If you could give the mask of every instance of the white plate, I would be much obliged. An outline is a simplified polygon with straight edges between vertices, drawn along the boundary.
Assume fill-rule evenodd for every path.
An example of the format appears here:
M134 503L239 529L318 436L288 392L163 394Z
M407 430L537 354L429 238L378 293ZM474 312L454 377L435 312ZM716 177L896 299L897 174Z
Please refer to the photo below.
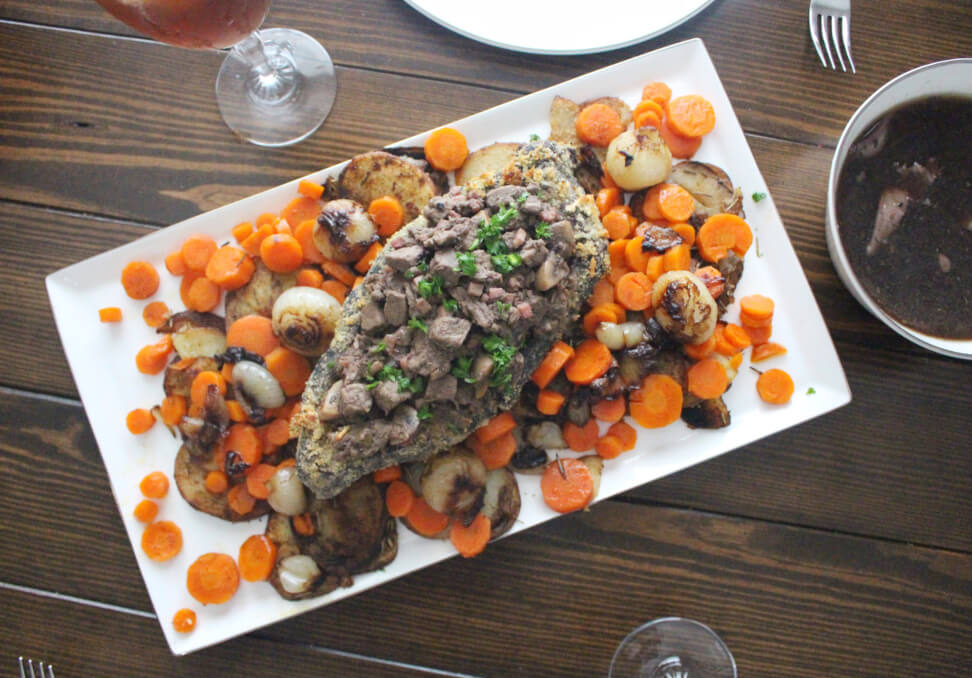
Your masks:
M493 0L487 3L456 2L452 0L404 0L413 8L444 27L471 39L500 48L529 53L562 55L596 53L624 47L658 36L685 22L706 8L714 0L687 0L676 2L657 0L605 0L598 4L597 11L580 11L569 3L556 0Z
M298 179L190 219L49 275L47 285L57 326L110 479L112 489L163 631L174 653L183 654L360 592L456 554L448 541L429 541L401 528L398 558L382 571L357 576L353 586L311 601L285 602L265 583L244 583L228 604L202 607L186 592L185 575L188 565L204 552L217 551L235 556L246 536L263 532L266 519L235 525L192 510L173 487L161 504L160 518L176 522L184 532L184 549L174 560L160 564L147 559L139 546L143 527L131 514L140 498L137 483L149 471L160 469L170 476L178 444L162 425L135 437L125 429L124 416L134 406L150 407L162 398L161 376L149 377L134 370L136 349L156 339L139 315L145 303L127 299L119 283L120 270L129 260L144 259L156 265L163 276L158 298L179 309L178 281L164 271L163 257L193 232L208 233L220 241L228 239L231 226L267 211L279 211L296 193ZM783 368L793 376L797 390L791 402L779 408L759 401L747 359L726 399L734 420L729 428L715 431L690 430L680 421L663 430L640 432L638 448L606 463L600 494L602 499L706 460L849 403L849 389L828 332L770 197L755 204L746 199L748 221L758 236L758 247L749 249L739 294L766 293L778 302L772 337L789 348L789 353L766 364ZM718 120L715 131L705 138L696 157L722 166L746 194L768 192L702 40L695 39L657 50L452 123L467 136L471 149L497 141L526 140L530 134L548 135L548 111L554 94L580 101L603 95L617 95L634 104L647 80L665 80L676 93L701 93L713 103ZM542 502L537 475L519 475L523 509L513 533L557 516ZM175 633L170 620L182 606L198 611L198 627L188 635ZM125 320L118 324L100 324L96 313L99 307L121 304ZM318 182L339 172L343 164L306 176ZM400 142L407 145L422 144L427 132Z

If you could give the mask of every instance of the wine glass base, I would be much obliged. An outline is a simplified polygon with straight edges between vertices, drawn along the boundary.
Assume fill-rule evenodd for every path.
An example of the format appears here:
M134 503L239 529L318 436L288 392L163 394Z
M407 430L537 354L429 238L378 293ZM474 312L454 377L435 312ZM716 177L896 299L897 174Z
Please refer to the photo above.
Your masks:
M692 620L670 617L648 622L630 633L620 644L613 657L609 672L609 678L737 678L735 662L725 643L708 627Z
M258 31L259 39L264 43L267 62L272 70L259 68L243 57L243 51L235 48L229 52L220 69L216 84L216 94L221 114L232 131L245 140L261 146L278 147L297 143L316 131L328 116L336 95L337 81L332 60L322 45L308 34L292 29L272 28Z

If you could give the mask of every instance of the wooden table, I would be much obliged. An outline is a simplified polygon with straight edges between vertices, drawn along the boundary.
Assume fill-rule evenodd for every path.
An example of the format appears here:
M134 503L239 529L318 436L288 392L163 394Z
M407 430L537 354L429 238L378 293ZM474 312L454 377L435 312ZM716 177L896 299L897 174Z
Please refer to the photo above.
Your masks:
M649 618L678 614L714 627L734 652L741 676L957 676L972 673L972 437L972 364L933 355L904 341L865 312L840 283L828 258L824 235L825 188L832 152L844 123L866 96L891 77L923 63L972 54L972 11L964 0L855 2L852 35L857 75L821 69L807 34L807 0L720 0L685 25L653 41L600 55L553 58L500 51L450 33L396 0L278 0L266 24L296 27L321 38L337 63L341 90L325 127L296 147L268 151L237 142L223 125L212 93L220 55L171 48L135 36L89 0L3 0L0 4L0 344L11 361L0 382L0 673L11 674L17 653L50 660L60 676L384 675L604 676L614 648L628 631ZM855 398L849 407L499 543L474 561L450 560L356 597L180 659L170 655L151 609L58 338L43 285L44 275L177 221L418 132L637 54L695 35L703 37L737 112L837 346Z

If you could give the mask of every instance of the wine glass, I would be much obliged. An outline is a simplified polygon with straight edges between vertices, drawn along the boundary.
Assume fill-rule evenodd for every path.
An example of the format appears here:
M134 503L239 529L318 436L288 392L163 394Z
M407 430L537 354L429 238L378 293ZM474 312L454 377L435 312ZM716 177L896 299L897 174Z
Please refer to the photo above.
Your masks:
M667 617L648 622L631 632L618 647L612 659L608 678L737 678L735 662L727 646L710 628L696 621L675 617Z
M221 67L216 82L216 96L224 121L237 135L257 145L277 147L296 143L313 133L327 117L335 98L337 83L333 64L327 52L318 41L301 31L279 28L257 30L267 14L271 0L95 0L115 17L148 36L171 45L199 49L218 49L232 47Z

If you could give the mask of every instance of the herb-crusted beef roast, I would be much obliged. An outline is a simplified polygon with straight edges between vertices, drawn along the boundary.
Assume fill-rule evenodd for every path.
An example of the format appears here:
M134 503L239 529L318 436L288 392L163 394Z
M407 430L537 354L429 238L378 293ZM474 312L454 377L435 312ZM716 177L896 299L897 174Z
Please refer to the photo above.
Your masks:
M574 178L577 151L550 141L523 146L503 172L432 198L421 215L391 238L360 286L348 296L331 347L319 361L305 389L302 406L292 425L299 434L298 467L302 481L321 498L333 497L362 476L390 465L427 458L460 442L492 416L514 405L525 382L552 346L576 320L583 303L607 268L606 243L596 208Z

